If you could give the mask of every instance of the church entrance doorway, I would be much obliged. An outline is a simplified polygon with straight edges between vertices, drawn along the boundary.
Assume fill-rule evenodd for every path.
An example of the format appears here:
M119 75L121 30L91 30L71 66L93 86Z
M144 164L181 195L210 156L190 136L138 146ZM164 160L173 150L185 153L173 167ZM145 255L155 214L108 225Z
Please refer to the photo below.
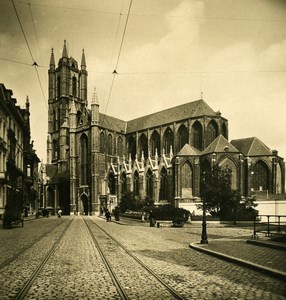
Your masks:
M88 215L89 211L88 206L88 198L86 194L82 194L81 197L81 201L83 210L83 214L86 215Z

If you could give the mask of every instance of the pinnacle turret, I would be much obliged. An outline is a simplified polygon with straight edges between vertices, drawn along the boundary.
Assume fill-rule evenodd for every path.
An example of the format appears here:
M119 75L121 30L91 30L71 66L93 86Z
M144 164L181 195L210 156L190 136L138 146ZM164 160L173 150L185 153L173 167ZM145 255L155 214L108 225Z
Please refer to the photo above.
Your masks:
M50 68L55 67L55 66L54 52L52 51L54 50L52 47L51 51L50 64Z
M28 95L27 94L26 101L26 111L29 112L30 104Z
M84 49L82 51L81 66L81 68L82 70L86 68L86 63Z
M98 105L99 103L97 94L96 87L94 87L94 90L91 104L95 104Z
M62 55L63 58L68 58L68 56L66 44L66 40L64 40L64 43Z

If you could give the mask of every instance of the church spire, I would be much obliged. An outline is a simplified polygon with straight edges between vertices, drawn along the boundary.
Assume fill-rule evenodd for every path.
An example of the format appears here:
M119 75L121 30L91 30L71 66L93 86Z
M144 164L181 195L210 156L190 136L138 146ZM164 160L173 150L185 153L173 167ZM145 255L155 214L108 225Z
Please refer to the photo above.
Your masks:
M64 43L62 55L63 58L68 58L68 56L66 44L66 40L64 40Z
M50 64L50 68L55 67L55 66L54 52L52 51L54 50L52 47L51 51Z
M81 68L82 70L86 68L86 63L84 49L82 51L81 66Z
M27 94L26 101L26 111L29 112L30 104L28 95Z

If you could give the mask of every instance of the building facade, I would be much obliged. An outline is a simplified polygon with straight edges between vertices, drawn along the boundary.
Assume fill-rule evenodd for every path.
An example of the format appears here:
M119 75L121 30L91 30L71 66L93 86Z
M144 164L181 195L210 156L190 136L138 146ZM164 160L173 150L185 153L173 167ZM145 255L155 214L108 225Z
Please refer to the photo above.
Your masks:
M215 164L231 167L232 171L232 187L246 197L258 191L262 194L285 194L285 167L283 158L279 157L277 151L272 151L256 137L229 141L228 121L218 112L213 111L205 101L201 99L128 121L124 121L99 112L99 104L95 92L92 99L90 108L88 108L87 89L87 72L85 55L83 51L80 65L68 55L66 44L64 44L62 55L56 67L53 49L51 55L49 73L49 105L46 173L47 177L45 205L62 209L65 214L75 213L90 214L97 212L104 206L111 208L119 204L123 194L130 192L142 199L151 199L158 204L171 203L178 206L185 201L191 201L200 196L200 185L202 172L209 169Z
M38 209L38 165L39 159L36 154L31 140L30 127L30 104L27 96L25 108L23 109L16 105L17 101L12 97L13 93L2 84L0 84L0 217L1 217L7 205L16 209L24 209L33 211Z

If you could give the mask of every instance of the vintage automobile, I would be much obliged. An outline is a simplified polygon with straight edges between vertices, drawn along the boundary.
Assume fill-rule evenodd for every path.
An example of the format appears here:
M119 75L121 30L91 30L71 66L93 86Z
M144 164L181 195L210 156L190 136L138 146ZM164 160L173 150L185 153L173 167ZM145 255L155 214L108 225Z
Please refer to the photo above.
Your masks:
M18 225L20 224L23 228L24 224L24 215L22 210L17 210L10 208L5 207L5 213L4 211L2 222L3 220L3 228L11 228L12 226L12 224Z

